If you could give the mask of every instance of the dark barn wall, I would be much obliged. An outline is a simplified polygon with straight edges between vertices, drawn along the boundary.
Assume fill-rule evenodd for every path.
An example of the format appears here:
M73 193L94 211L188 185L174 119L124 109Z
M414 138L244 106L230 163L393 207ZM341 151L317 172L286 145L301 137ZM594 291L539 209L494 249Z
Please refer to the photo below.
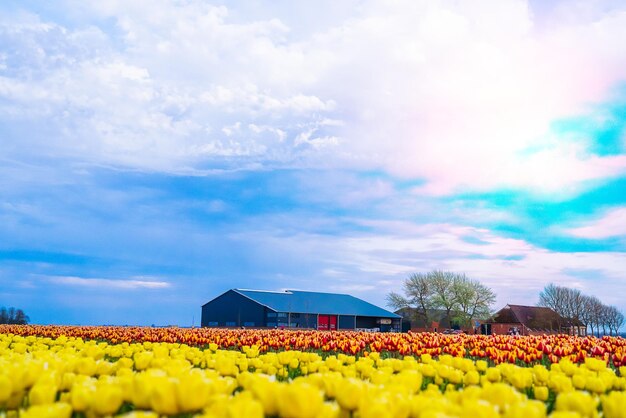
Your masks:
M338 329L350 330L354 330L356 328L355 317L356 316L352 316L340 315L338 318Z
M380 324L377 324L377 319L379 318L371 317L361 317L357 316L356 319L356 328L380 328Z
M205 327L210 326L218 326L222 327L227 326L248 326L261 327L265 326L266 308L250 299L230 290L202 306L202 311L201 326Z

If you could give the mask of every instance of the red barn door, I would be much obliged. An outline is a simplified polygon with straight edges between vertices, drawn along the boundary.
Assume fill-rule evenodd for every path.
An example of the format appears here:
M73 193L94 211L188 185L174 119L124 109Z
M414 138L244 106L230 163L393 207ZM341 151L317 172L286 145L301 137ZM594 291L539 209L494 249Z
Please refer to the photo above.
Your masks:
M319 315L318 318L318 330L329 330L329 316L327 315Z
M329 319L329 328L332 332L333 331L337 330L337 316L330 316Z

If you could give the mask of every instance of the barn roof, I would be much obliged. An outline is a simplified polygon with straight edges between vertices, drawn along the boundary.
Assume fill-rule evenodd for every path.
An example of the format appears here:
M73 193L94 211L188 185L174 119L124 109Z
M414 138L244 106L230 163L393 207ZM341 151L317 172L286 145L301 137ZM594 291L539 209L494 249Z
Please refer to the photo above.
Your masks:
M519 323L533 329L558 329L559 326L563 326L570 322L563 318L556 312L550 308L534 306L514 305L509 304L495 314L492 322L499 323Z
M250 290L248 289L232 289L232 290L269 308L277 312L285 312L319 314L351 315L360 316L390 318L401 318L400 316L363 300L350 295L344 294L326 293L294 290L276 291Z

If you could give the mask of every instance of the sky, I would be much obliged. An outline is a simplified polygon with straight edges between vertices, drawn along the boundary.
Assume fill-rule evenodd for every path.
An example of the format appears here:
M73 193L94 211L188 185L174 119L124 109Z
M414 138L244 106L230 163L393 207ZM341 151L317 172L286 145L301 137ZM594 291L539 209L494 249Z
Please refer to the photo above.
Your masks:
M624 1L530 0L324 0L295 2L288 0L165 0L107 1L61 0L52 3L33 0L5 0L0 3L0 305L21 307L35 324L199 325L201 305L231 288L288 289L348 293L384 307L386 294L399 291L409 274L437 269L463 273L491 287L497 294L496 310L508 303L533 305L547 283L574 287L626 312L626 9Z

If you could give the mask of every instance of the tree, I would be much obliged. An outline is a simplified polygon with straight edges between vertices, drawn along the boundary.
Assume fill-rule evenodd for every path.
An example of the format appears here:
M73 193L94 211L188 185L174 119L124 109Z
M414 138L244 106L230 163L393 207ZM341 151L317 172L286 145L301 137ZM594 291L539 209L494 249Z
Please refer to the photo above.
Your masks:
M452 323L452 312L458 304L458 298L455 292L455 282L465 275L460 275L450 272L436 270L430 273L430 283L433 293L433 305L436 307L445 311L448 323Z
M569 306L572 297L570 293L570 289L550 283L550 284L546 286L540 294L539 305L542 306L551 308L563 318L569 318L570 309ZM559 321L558 327L561 328L564 324Z
M540 294L539 303L540 306L548 307L559 313L563 312L564 301L563 288L551 283L545 287Z
M15 313L14 323L17 324L24 325L28 323L29 322L29 318L21 309L17 309Z
M427 324L430 323L429 309L432 309L433 305L432 297L433 293L428 274L414 273L405 280L403 284L403 290L406 297L393 292L387 295L387 304L395 309L412 308L414 313L415 319L422 318Z
M614 306L608 306L607 324L609 329L609 335L613 332L617 335L620 329L624 324L625 318L623 314Z
M568 325L576 326L581 324L586 328L593 319L592 314L595 308L595 300L583 294L580 290L549 284L543 290L540 294L539 305L551 308L561 316L567 322L558 324L559 328Z
M454 292L459 306L459 315L462 322L466 325L472 325L475 319L488 317L490 313L490 306L495 302L496 296L492 290L478 281L463 277L457 278L454 284L455 288Z
M416 318L422 318L427 325L431 322L430 312L435 309L443 310L449 323L452 323L452 318L457 319L465 325L470 325L475 319L489 316L491 304L495 302L495 295L492 290L475 280L469 279L463 274L435 270L428 273L415 273L408 277L403 283L404 296L393 292L387 295L387 304L395 309L410 308Z
M25 314L23 310L12 307L8 309L1 307L0 310L0 324L14 324L23 325L29 323L29 317Z
M608 328L610 334L610 307L606 305L602 305L601 307L600 314L600 320L603 332L603 335L607 335L607 330Z
M624 316L616 307L604 305L596 296L584 295L580 290L549 284L543 290L540 294L539 305L549 307L558 313L562 317L573 325L579 322L591 329L591 335L595 335L600 336L601 330L603 334L617 333L624 323Z
M595 325L593 318L594 304L600 304L599 300L593 296L583 295L581 302L581 310L580 321L587 327L591 327L591 333L593 336Z

